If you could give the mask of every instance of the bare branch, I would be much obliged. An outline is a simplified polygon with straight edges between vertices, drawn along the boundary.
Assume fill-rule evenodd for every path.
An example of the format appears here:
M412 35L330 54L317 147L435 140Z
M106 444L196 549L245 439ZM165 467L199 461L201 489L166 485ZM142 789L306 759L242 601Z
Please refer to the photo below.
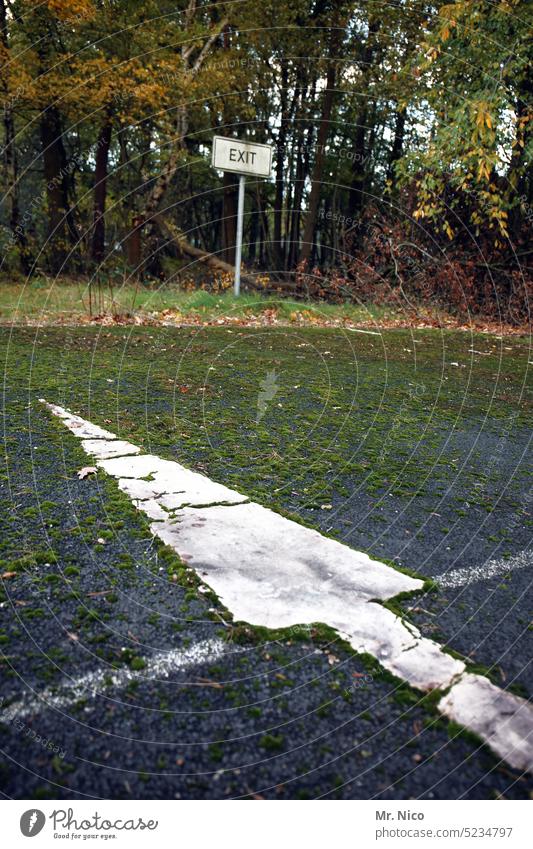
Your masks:
M229 18L224 18L217 26L204 45L192 67L192 73L195 74L199 71L203 63L213 44L225 28L229 22Z

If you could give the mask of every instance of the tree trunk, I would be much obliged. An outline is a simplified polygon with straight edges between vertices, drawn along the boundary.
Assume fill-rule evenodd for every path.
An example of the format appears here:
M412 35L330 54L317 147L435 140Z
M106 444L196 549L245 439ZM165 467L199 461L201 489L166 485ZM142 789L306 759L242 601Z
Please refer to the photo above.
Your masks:
M150 267L153 274L159 270L159 254L154 248L154 232L152 224L158 214L164 197L167 191L183 151L186 150L186 137L188 132L189 120L186 103L181 103L178 108L175 129L176 135L169 156L152 188L144 207L141 217L145 225L145 244L148 254L152 256ZM197 46L197 38L192 38L189 42L185 41L181 48L181 55L183 66L183 70L193 78L197 75L214 44L228 26L228 19L224 18L218 22L214 24L209 35L194 59L193 52ZM185 16L186 25L184 30L189 33L194 27L194 18L197 11L197 5L196 0L189 0Z
M238 176L229 172L225 172L223 180L223 198L222 221L223 246L222 259L229 264L234 264L235 260L236 231L237 215L238 189Z
M9 198L10 204L10 213L9 217L11 230L16 236L16 229L19 223L19 211L17 185L17 165L16 150L14 146L14 138L15 134L12 110L6 105L3 118L4 130L4 151L3 149L6 194Z
M255 193L252 195L253 201L252 210L250 216L250 231L248 251L248 261L250 265L255 264L257 249L257 241L259 230L259 211L257 207L257 199Z
M20 224L18 193L18 172L17 153L15 143L15 130L13 114L10 102L10 94L7 81L4 76L2 85L5 101L3 118L4 134L3 163L5 179L6 195L9 199L9 223L13 236L14 241L19 245L19 258L21 269L26 275L29 271L30 265L26 250L26 239L24 231ZM9 57L9 37L5 1L0 2L0 42L6 63Z
M124 244L126 252L127 260L130 270L131 277L137 277L142 280L144 273L144 269L142 261L142 229L144 222L142 216L134 215L132 218L131 227L124 240Z
M173 148L154 185L145 206L144 218L148 221L157 213L177 166L180 157L184 148L184 142L186 134L188 130L188 118L185 106L180 106L178 112L178 117L176 123L176 137L173 142Z
M292 207L290 218L289 252L287 268L292 269L296 263L299 251L299 240L300 230L301 210L305 177L305 159L303 155L303 134L300 133L298 141L296 160L296 169L294 185L294 191Z
M403 152L404 136L405 131L406 113L405 109L398 109L396 113L396 118L393 145L392 146L387 169L387 180L390 180L394 185L395 179L395 165L401 157Z
M112 135L112 125L111 116L108 115L100 131L97 147L95 168L93 202L93 227L91 256L95 263L99 263L103 260L105 252L105 213L107 186L108 158Z
M281 271L284 267L284 247L282 243L282 229L284 190L284 176L287 130L287 97L288 75L286 63L283 61L281 69L281 88L280 93L281 111L280 128L278 134L276 146L276 177L274 211L273 247L277 270Z
M149 225L151 219L158 211L176 168L182 151L184 147L189 124L186 104L179 104L175 126L176 134L173 148L154 185L146 202L143 216ZM213 26L214 27L194 60L191 52L196 44L196 38L189 43L185 42L181 50L184 71L194 77L198 74L215 42L225 30L228 24L228 18L224 18ZM194 17L197 10L195 0L190 0L186 15L186 31L194 28Z
M314 135L315 121L310 121L307 128L306 140L303 146L303 154L299 163L298 178L295 190L295 197L293 207L293 227L291 239L292 245L292 254L289 269L293 269L297 265L300 251L300 239L301 231L302 209L305 183L311 172L311 156L310 152L314 146ZM316 94L316 79L312 81L308 102L314 102Z
M67 160L62 138L61 121L58 110L54 106L50 106L41 113L40 129L45 181L46 185L48 220L48 234L49 260L52 271L56 273L61 269L67 254L66 229L66 217L68 206Z
M352 161L352 169L351 190L349 196L348 207L350 217L355 217L361 211L363 204L364 185L366 170L366 149L365 144L368 115L368 102L367 95L369 79L372 72L375 49L375 43L374 39L381 26L381 21L370 21L367 39L360 59L361 69L361 84L362 104L357 115L357 124L354 142L354 157Z
M317 146L312 178L312 186L309 199L309 205L306 217L300 255L300 262L307 262L311 256L313 240L316 225L325 156L325 148L329 133L331 113L334 99L334 90L336 75L335 52L333 50L327 73L323 107L317 141Z
M227 263L211 253L202 250L190 244L183 236L179 229L171 222L165 219L160 215L156 214L154 218L154 222L161 230L176 246L182 253L215 270L233 274L234 270L234 266ZM256 285L255 277L249 274L245 273L241 275L241 280L245 283L253 287Z
M298 179L302 165L302 153L304 129L302 98L305 83L303 69L300 64L296 71L296 85L289 113L289 118L292 129L292 141L290 147L288 181L285 204L286 209L285 218L285 225L283 237L284 251L284 270L290 269L294 261L294 252L295 248L293 242L294 220L294 214L297 204L302 202L298 198L299 188Z

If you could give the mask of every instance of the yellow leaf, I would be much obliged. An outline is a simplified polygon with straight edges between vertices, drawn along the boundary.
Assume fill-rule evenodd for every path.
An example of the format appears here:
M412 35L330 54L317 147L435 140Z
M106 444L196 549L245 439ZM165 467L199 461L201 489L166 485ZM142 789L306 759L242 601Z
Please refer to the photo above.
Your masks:
M452 229L448 221L446 221L444 225L444 228L449 239L453 239L454 234Z

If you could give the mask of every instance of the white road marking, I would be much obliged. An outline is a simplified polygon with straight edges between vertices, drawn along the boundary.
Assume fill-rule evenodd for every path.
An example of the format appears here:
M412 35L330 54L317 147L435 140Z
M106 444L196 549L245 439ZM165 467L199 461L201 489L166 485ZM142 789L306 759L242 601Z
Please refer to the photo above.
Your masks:
M202 580L211 586L236 619L274 629L315 622L323 622L338 630L359 651L372 653L389 670L420 689L432 689L435 685L450 684L464 669L464 665L441 651L437 644L422 637L416 628L407 626L394 614L375 601L391 598L401 592L422 588L423 582L405 575L382 563L254 503L235 506L186 507L178 511L174 519L152 523L151 531L176 550L184 561L202 575Z
M439 585L444 588L456 588L473 583L490 580L490 579L504 575L516 569L528 568L533 566L533 552L526 550L506 559L489 560L481 566L451 570L435 578Z
M149 454L135 456L117 457L113 459L99 461L98 465L111 475L119 479L119 487L136 499L155 498L167 509L176 509L184 504L201 505L213 503L231 503L236 504L248 501L245 496L211 480L206 476L188 469L175 462L166 460Z
M415 626L406 622L378 602L403 592L421 589L424 583L250 501L240 494L178 464L149 454L97 460L97 465L118 479L118 484L152 520L151 531L176 550L182 560L194 567L238 620L273 628L322 622L336 629L357 651L370 653L387 669L421 691L452 688L440 704L441 711L471 729L516 769L530 769L533 765L533 715L527 701L504 692L485 679L467 672L465 664L444 652L436 642L423 637ZM70 414L62 408L46 404L76 435L102 440L98 453L99 457L111 449L116 436L95 434L96 426Z
M57 416L62 419L65 426L75 434L78 438L90 438L116 440L117 438L114 434L76 415L69 412L58 405L50 404L43 399L38 399L43 403Z
M138 454L141 449L137 446L123 440L93 439L82 439L82 445L86 453L98 459L110 459L116 457L121 457L127 455Z
M444 715L478 734L498 755L507 760L520 770L533 772L533 705L509 692L503 691L490 682L487 678L469 673L461 679L440 702L438 707Z
M167 678L173 673L219 659L228 651L228 645L219 639L212 639L199 642L187 649L161 652L145 657L146 668L141 671L135 671L126 666L117 670L107 668L98 670L70 680L66 680L52 688L48 688L27 699L22 699L9 705L0 715L1 721L8 722L14 719L36 714L48 708L63 709L69 707L88 693L95 697L112 689L122 689L132 681L160 680Z

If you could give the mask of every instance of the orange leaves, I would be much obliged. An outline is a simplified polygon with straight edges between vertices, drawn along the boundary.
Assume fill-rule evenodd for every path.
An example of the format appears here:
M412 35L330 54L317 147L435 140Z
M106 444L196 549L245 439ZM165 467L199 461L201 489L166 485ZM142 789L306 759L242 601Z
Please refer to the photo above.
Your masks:
M62 21L74 21L92 20L96 14L96 10L92 0L46 0L46 5L49 11Z
M486 159L480 158L478 162L478 179L480 180L485 179L490 180L490 163Z
M452 240L454 236L454 232L449 223L446 219L443 225L443 227L450 241L451 240Z
M23 5L28 7L26 14L30 14L34 11L41 11L46 10L62 24L73 26L81 24L94 19L97 13L97 9L93 0L43 0L25 0Z
M440 8L437 15L445 21L439 31L439 37L444 42L448 40L451 34L451 31L457 26L456 17L461 14L463 4L459 3L457 4L445 5Z
M481 135L486 127L493 130L493 122L491 117L489 104L485 101L480 101L471 105L475 116L475 123Z
M62 102L75 109L91 112L95 109L109 107L122 123L138 121L147 111L156 112L164 96L165 88L158 80L158 76L153 69L144 65L137 58L121 62L118 58L101 55L89 59L85 56L72 57L70 64L71 71Z

